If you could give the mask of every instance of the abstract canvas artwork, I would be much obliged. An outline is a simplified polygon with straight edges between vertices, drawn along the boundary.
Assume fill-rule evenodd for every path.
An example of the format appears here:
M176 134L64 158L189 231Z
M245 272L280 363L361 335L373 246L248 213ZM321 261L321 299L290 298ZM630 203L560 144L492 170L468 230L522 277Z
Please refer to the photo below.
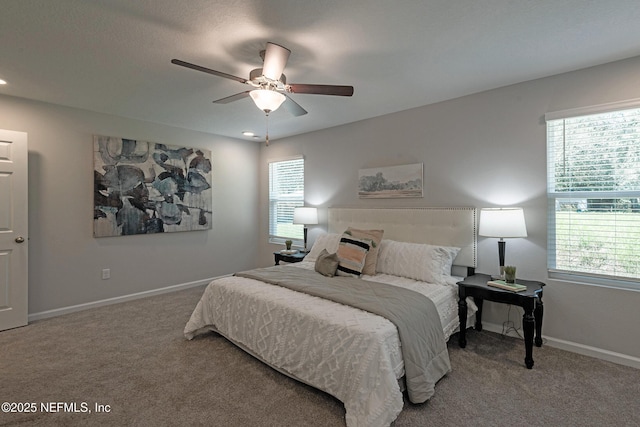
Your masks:
M416 198L423 197L423 163L405 165L364 169L359 170L358 194L360 198Z
M94 237L101 237L202 230L210 229L212 220L212 194L211 185L212 171L211 152L205 149L168 145L132 139L94 135Z

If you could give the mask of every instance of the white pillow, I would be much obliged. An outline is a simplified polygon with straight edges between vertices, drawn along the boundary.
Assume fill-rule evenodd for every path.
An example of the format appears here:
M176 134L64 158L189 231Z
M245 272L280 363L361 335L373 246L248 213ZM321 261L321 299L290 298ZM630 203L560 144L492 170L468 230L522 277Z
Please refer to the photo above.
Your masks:
M337 251L341 236L341 234L333 233L325 233L317 237L311 249L305 258L305 261L315 261L321 253L323 249L326 249L328 253L336 253Z
M435 284L448 284L446 279L450 276L453 262L458 253L460 248L394 241L390 240L382 240L379 251L377 267L376 272L404 277Z

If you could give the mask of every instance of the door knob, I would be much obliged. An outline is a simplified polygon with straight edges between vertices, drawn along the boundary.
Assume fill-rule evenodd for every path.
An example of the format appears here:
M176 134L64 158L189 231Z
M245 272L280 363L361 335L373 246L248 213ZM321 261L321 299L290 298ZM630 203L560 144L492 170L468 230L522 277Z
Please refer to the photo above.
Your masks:
M17 243L22 243L26 240L21 236L17 237L15 239L16 244Z

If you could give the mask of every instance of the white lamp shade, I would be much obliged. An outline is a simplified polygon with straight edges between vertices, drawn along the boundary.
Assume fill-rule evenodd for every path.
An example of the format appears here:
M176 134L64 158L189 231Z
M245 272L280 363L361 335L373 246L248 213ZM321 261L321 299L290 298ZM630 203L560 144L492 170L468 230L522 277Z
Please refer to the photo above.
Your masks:
M311 207L298 207L294 209L293 224L302 224L309 225L318 224L317 208Z
M251 90L249 94L258 108L266 112L271 112L277 110L282 103L286 100L285 96L277 91L264 89L259 89L255 90Z
M486 237L508 238L527 237L527 233L523 210L522 208L482 208L480 214L479 235Z

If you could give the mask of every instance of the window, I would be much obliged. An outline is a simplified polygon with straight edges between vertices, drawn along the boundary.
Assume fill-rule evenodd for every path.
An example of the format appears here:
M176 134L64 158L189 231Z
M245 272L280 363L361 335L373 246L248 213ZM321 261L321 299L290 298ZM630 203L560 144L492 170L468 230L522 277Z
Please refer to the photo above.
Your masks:
M547 115L548 217L548 265L551 277L565 277L593 283L640 288L640 108L609 108L595 107L595 111L577 111L580 115L571 115L566 112Z
M300 157L295 158L279 161L269 162L269 241L275 243L282 243L287 239L303 240L303 224L293 224L294 207L304 206L304 159Z

